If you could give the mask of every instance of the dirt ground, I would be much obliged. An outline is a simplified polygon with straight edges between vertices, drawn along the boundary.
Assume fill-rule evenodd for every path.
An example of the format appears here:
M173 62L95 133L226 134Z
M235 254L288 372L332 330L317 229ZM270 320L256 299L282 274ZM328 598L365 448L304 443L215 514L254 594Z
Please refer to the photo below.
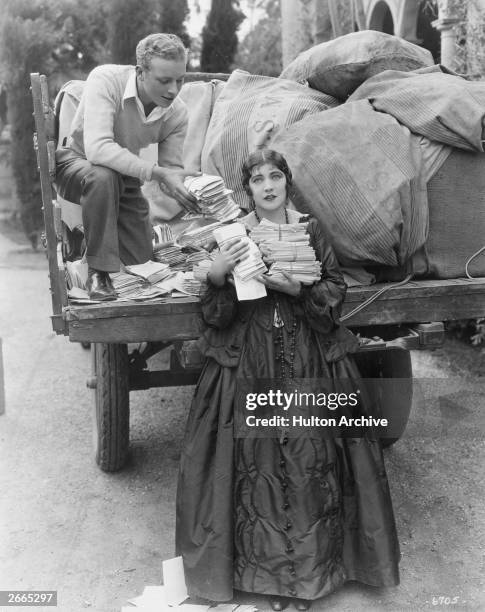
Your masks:
M50 304L46 261L42 253L33 253L27 244L0 236L0 335L2 339L5 376L6 412L0 419L0 589L57 589L60 612L117 612L129 598L141 594L145 585L161 584L161 561L174 555L174 507L176 479L184 423L192 391L192 387L131 392L131 458L128 467L116 474L104 474L95 464L92 451L92 392L84 386L90 370L90 352L52 333L49 320ZM324 600L315 603L313 609L340 612L422 610L434 609L485 610L485 521L484 490L485 429L482 411L485 404L484 361L480 351L464 343L449 339L444 349L412 355L417 386L411 420L403 438L385 454L402 552L400 587L377 589L351 583ZM240 597L239 601L255 602L260 610L269 610L264 597Z

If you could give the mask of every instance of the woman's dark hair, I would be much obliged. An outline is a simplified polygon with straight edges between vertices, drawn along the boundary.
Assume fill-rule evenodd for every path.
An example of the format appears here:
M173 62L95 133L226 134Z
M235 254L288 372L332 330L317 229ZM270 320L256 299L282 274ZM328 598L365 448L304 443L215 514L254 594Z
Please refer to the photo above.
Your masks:
M242 184L247 194L251 196L251 191L249 183L254 168L268 163L273 165L285 174L286 180L287 193L292 184L292 174L289 168L286 160L281 154L274 150L270 149L261 149L251 153L242 166Z

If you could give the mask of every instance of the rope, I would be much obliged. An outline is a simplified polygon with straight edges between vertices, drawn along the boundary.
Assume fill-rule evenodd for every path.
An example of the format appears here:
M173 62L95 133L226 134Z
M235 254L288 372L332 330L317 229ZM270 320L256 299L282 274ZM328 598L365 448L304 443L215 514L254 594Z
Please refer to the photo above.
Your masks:
M382 295L389 290L407 284L412 278L414 274L408 274L402 281L395 283L386 285L374 294L372 295L348 313L340 318L340 321L343 322L347 320L365 308L370 304L376 300Z
M465 271L466 275L469 279L473 279L476 277L471 276L468 271L468 267L471 262L484 251L485 251L485 246L483 246L475 253L468 259L465 265Z

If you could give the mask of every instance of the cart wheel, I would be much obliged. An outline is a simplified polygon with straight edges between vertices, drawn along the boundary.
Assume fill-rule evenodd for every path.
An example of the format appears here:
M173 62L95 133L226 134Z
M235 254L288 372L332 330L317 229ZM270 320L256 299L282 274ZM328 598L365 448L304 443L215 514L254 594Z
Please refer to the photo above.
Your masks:
M94 434L95 456L97 463L103 471L112 472L121 469L125 464L128 452L129 442L129 406L128 353L126 344L96 343L92 345L93 380L89 386L94 387L95 401L95 423Z
M405 431L409 418L412 406L413 388L411 356L409 350L397 349L386 350L356 354L356 361L363 378L387 378L404 379L399 384L398 390L391 390L388 385L382 387L376 380L376 387L371 391L377 395L377 402L381 410L380 416L392 421L396 434L395 438L382 438L382 447L388 447L398 441Z

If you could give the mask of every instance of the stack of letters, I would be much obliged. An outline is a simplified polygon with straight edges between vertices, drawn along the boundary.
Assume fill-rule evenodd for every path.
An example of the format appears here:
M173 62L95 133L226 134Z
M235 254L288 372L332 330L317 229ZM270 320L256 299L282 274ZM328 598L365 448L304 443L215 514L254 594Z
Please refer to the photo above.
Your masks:
M278 225L263 219L260 224L251 231L251 238L258 244L260 249L268 259L273 262L269 270L270 274L285 272L292 275L295 279L305 284L310 284L319 280L321 276L321 264L316 258L314 249L310 246L309 235L306 231L307 223L286 224Z
M140 277L152 284L165 279L172 275L173 273L168 264L150 260L142 264L132 265L125 266L126 271L130 274Z
M233 220L239 216L240 212L239 208L231 197L232 191L226 188L222 177L203 174L199 176L190 176L185 179L184 184L187 190L196 197L198 206L204 216L212 217L221 221L225 222Z
M215 229L214 235L220 247L234 238L238 238L249 243L249 251L246 257L235 266L234 270L234 274L242 280L245 281L252 279L266 272L266 267L261 258L261 254L255 243L251 239L247 237L245 227L238 222Z
M155 225L152 229L152 241L154 250L161 245L173 244L174 238L173 234L172 229L169 224L165 223L163 224Z
M127 273L123 271L110 274L114 287L118 295L118 299L131 299L141 294L144 290L150 286L148 282L141 277Z
M308 223L276 224L266 219L262 219L258 226L251 229L251 239L258 244L274 241L287 242L302 242L308 244L309 237L306 231Z
M201 247L214 241L214 236L213 234L214 230L222 226L222 223L218 221L202 227L198 227L184 231L178 238L177 241L180 246L184 246Z
M187 255L186 260L189 270L193 270L199 263L206 262L210 265L212 259L210 253L204 249L200 249L196 251Z
M153 255L154 259L158 262L169 265L171 268L176 270L181 269L185 269L185 264L187 256L183 252L181 247L177 245L170 245L166 246L162 246L155 251Z

